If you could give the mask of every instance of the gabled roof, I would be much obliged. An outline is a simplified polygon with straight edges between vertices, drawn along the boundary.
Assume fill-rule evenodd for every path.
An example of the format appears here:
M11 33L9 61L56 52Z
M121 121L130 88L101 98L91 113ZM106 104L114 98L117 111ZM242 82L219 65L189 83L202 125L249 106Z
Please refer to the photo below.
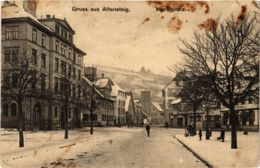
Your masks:
M75 32L69 24L66 19L61 19L53 17L49 17L51 18L48 18L38 19L43 22L46 21L54 21L67 28L72 32L73 32L74 35L75 33Z
M41 26L51 32L53 31L48 27L43 24L39 21L38 20L38 19L29 13L28 13L22 8L17 5L18 4L12 3L8 3L10 4L6 4L2 6L2 19L17 19L26 18L30 19L36 23L37 24Z
M120 87L117 83L113 82L112 89L111 96L118 96L118 91L120 91L124 92L124 90L120 88Z
M126 98L125 103L125 111L128 111L131 100L131 96L129 94Z
M172 100L170 104L173 104L171 105L176 104L177 104L181 102L181 98L177 98L177 99Z
M98 79L95 83L95 86L98 88L104 88L111 85L111 80L108 78L102 78Z
M158 111L163 112L164 111L161 107L159 103L160 102L152 102L152 104Z

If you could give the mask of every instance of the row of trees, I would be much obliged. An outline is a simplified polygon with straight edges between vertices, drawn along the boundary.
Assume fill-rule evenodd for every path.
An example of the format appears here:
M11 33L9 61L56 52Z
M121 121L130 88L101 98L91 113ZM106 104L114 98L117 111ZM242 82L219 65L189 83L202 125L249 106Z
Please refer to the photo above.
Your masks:
M177 69L177 75L175 79L178 84L182 86L182 91L179 96L189 101L193 105L194 117L194 122L196 118L196 112L199 106L211 104L212 100L217 101L229 109L229 116L231 127L231 148L233 149L237 148L237 133L238 117L235 111L235 106L249 96L255 96L258 100L259 78L259 53L260 31L259 24L257 20L257 15L248 16L238 22L233 16L225 21L221 22L218 19L215 24L208 30L201 32L195 32L191 41L181 40L182 44L179 48L184 57L184 62L182 66Z
M52 105L55 101L62 105L62 107L64 126L65 133L63 138L68 139L68 111L71 104L77 105L77 113L80 113L82 107L83 108L89 110L90 112L91 125L90 134L93 134L93 114L97 108L102 97L98 92L96 88L94 83L87 83L81 80L77 82L76 88L72 88L78 90L78 95L71 95L72 90L71 86L75 82L71 76L70 72L63 74L60 80L60 89L54 87L54 89L47 89L50 87L46 87L47 75L42 73L40 69L35 66L35 61L25 50L15 54L15 59L11 59L2 66L2 73L4 77L3 80L2 89L1 93L3 98L11 99L17 102L18 108L18 115L19 147L24 147L24 138L23 133L25 125L24 126L25 116L25 110L23 106L26 100L31 99L44 99L48 102L49 106L48 115L48 129L52 129ZM12 80L12 84L10 83Z

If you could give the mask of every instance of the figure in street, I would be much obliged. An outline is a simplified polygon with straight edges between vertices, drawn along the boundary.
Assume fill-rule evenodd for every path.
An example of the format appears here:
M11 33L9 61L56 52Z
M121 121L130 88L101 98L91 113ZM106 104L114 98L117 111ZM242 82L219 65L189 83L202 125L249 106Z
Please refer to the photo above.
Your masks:
M150 135L150 126L148 122L146 125L147 136L149 137Z
M199 136L201 142L202 136L202 130L200 128L199 132Z

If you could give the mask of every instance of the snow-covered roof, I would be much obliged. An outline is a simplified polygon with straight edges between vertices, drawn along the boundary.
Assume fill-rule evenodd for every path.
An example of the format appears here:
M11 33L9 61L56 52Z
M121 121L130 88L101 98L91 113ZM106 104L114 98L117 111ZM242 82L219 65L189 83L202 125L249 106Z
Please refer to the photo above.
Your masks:
M170 104L177 104L181 102L181 98L176 98L178 99L174 99Z
M93 83L87 78L83 76L82 80L83 78L83 82L84 81L90 86L92 86ZM103 98L105 98L103 94L97 89L95 87L95 92Z
M118 91L120 91L124 92L124 90L120 88L120 87L117 83L113 82L112 89L111 96L118 96Z
M128 111L131 100L131 96L129 94L126 98L125 103L125 111Z
M159 103L160 102L152 102L153 105L158 111L163 112L164 111L161 107Z
M53 31L51 29L43 24L39 21L38 20L37 18L29 13L26 12L23 8L16 4L17 2L13 3L11 3L3 5L2 8L2 19L6 19L23 18L29 18L36 22L36 23L49 30L49 31Z
M107 78L100 78L102 79L98 79L95 83L95 85L99 88L103 88L107 86L109 81L109 79Z

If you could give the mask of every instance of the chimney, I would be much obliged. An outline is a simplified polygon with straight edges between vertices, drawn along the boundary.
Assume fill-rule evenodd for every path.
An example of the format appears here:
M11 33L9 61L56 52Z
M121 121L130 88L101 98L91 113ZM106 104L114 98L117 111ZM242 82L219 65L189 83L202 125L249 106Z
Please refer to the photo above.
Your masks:
M35 18L36 16L36 1L34 0L24 0L23 3L23 7L26 12L32 14Z
M102 73L102 78L104 78L104 73Z

